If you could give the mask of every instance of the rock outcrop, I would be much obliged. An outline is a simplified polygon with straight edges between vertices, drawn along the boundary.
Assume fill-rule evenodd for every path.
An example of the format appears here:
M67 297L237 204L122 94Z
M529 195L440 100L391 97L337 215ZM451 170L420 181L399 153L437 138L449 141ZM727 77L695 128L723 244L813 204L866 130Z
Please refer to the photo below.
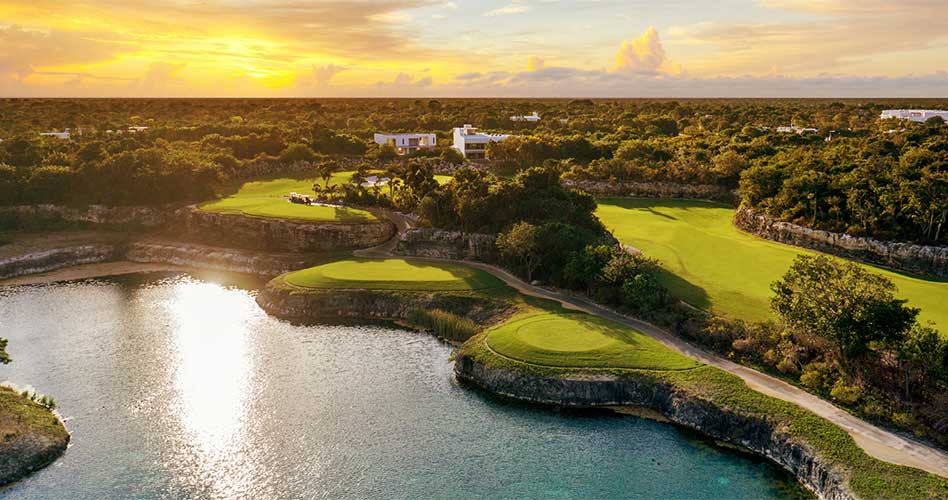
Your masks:
M487 262L495 262L498 256L496 246L496 236L492 235L475 233L464 233L456 231L449 231L433 228L419 228L406 231L400 234L394 252L398 255L442 258L458 260L477 260Z
M14 482L50 464L65 452L71 437L62 422L53 412L21 395L9 387L0 387L0 428L4 432L0 443L0 486Z
M469 292L438 292L344 289L296 289L277 278L257 294L257 303L269 314L282 319L304 323L345 320L407 320L413 310L428 310L439 309L469 318L479 324L491 323L510 306L506 302L489 300Z
M147 240L131 243L123 255L125 260L143 263L160 263L199 268L268 276L274 276L290 271L313 266L322 260L322 256L309 254L280 253L253 251L209 246L199 244L157 240Z
M769 240L815 250L911 273L940 278L948 278L948 247L918 245L910 243L888 242L809 228L787 222L779 221L742 206L735 214L734 223L738 228Z
M615 375L611 374L579 374L557 378L550 378L528 372L488 367L462 352L455 361L455 372L458 378L493 393L523 401L562 406L610 406L629 405L646 407L657 411L676 424L693 429L711 437L738 445L775 462L795 476L803 485L823 499L838 500L855 498L847 486L845 472L832 467L809 447L794 440L791 435L762 415L740 414L713 402L697 397L660 380L644 374Z
M359 249L376 246L392 238L396 231L394 224L387 221L363 223L321 223L214 213L193 207L185 210L182 226L188 237L209 244L258 250L304 252Z
M32 252L7 258L0 259L0 279L6 279L29 274L42 273L65 267L86 264L110 261L119 259L123 252L123 246L115 243L92 243Z
M655 198L680 198L704 200L735 204L739 203L739 198L736 192L717 185L697 184L686 184L667 182L612 182L596 180L575 180L567 179L563 181L563 185L600 197L632 197Z
M28 225L32 221L40 221L59 220L104 225L154 227L166 224L174 218L177 207L171 206L158 207L140 206L121 206L113 207L102 205L91 205L80 207L70 207L61 205L42 204L38 205L22 205L0 208L0 217L7 218L13 218L13 225Z

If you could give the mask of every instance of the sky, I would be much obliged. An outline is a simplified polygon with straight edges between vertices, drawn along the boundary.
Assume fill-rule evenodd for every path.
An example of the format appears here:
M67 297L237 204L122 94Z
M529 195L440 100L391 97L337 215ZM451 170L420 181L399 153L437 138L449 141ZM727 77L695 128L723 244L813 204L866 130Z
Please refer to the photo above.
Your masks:
M0 0L0 97L107 97L111 96L256 97L948 97L948 0L378 0L177 0L160 2L145 0Z

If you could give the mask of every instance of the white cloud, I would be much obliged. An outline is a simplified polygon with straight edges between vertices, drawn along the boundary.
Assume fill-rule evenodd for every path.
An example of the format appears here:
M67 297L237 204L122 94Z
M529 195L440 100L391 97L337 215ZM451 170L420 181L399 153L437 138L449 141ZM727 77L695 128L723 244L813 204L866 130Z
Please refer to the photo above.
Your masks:
M670 60L666 54L658 33L654 27L649 27L647 31L638 38L630 41L624 41L617 53L613 72L630 72L650 74L656 74L677 75L681 73L681 68Z
M530 11L531 7L522 3L512 2L509 5L488 11L483 15L490 17L504 15L518 14Z

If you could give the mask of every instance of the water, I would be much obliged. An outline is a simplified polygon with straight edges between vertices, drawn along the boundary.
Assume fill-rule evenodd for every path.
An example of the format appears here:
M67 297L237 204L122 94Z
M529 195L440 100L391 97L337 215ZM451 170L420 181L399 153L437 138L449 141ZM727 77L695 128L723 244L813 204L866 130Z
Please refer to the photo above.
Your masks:
M449 358L451 347L423 334L382 327L296 326L270 318L257 307L247 283L229 283L183 275L139 275L47 285L0 288L0 327L15 363L0 368L0 378L55 396L73 439L67 453L50 467L0 492L4 498L96 499L167 498L711 498L788 498L801 494L778 469L753 457L718 448L666 424L603 412L561 411L502 402L456 383Z

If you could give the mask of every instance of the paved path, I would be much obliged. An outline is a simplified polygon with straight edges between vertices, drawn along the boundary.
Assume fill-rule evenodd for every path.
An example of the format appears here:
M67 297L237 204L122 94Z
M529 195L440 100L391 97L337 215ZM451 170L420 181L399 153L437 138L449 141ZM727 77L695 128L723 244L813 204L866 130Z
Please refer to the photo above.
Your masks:
M948 477L948 454L925 444L893 433L863 420L814 395L774 377L728 360L718 355L694 346L662 329L651 324L616 312L584 298L560 293L526 283L501 268L480 262L464 261L468 265L484 270L496 276L513 288L527 295L556 301L571 309L579 310L625 324L656 339L672 349L738 376L752 389L767 395L796 404L832 422L847 431L867 454L883 461L918 468L943 477ZM392 251L397 241L397 236L380 246L356 252L360 256L387 258L394 257L420 261L439 262L443 261L458 262L448 259L397 256ZM396 224L399 234L412 226L411 221L399 214L385 211L378 214L390 219Z

